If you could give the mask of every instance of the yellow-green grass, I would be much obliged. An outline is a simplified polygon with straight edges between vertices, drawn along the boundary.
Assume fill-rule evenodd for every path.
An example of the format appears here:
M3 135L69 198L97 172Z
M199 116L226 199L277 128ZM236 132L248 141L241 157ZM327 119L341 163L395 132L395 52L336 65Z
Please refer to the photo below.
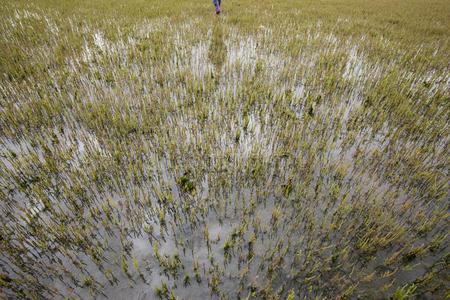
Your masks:
M336 298L442 298L447 295L449 192L450 7L446 1L255 1L245 0L223 1L223 14L216 17L211 1L77 1L3 1L0 10L0 206L0 297L41 299L78 298L194 299L203 298L293 299Z

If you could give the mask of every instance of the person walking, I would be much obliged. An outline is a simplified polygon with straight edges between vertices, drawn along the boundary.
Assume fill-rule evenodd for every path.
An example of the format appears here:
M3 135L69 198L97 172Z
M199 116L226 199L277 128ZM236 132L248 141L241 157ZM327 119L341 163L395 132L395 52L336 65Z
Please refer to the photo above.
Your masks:
M216 14L219 15L221 13L221 9L220 4L221 6L221 0L213 0L213 3L215 7Z

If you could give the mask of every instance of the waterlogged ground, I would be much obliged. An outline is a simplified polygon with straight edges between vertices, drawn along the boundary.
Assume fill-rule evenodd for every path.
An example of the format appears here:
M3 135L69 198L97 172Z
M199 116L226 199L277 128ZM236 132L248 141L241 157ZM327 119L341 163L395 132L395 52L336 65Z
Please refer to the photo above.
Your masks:
M0 212L0 296L9 299L226 299L419 298L440 299L448 297L449 238L449 136L450 72L448 7L444 1L410 3L407 9L397 2L374 4L347 1L318 3L262 2L255 15L250 0L230 2L219 19L212 15L209 4L193 1L191 9L157 3L153 8L114 3L106 5L100 0L91 4L82 2L74 9L71 4L40 1L33 4L7 2L2 9L0 45ZM428 9L419 25L413 20L425 5ZM110 14L113 7L120 6L124 14L116 18Z

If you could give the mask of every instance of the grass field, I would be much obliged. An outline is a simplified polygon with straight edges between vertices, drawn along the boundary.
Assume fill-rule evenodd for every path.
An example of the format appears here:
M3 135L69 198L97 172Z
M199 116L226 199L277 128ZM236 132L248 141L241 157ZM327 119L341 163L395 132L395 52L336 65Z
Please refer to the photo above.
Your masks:
M450 121L450 4L448 0L223 0L223 15L215 16L211 1L101 0L0 0L0 299L450 299L449 211Z

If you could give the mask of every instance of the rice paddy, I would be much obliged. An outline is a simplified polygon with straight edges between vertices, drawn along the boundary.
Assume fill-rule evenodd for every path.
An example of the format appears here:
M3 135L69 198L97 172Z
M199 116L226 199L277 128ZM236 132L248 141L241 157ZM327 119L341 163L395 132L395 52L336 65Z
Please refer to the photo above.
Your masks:
M350 0L290 1L223 0L223 13L217 17L210 1L149 0L107 1L2 0L0 11L0 299L449 299L449 281L450 51L450 7L447 0L419 1Z

